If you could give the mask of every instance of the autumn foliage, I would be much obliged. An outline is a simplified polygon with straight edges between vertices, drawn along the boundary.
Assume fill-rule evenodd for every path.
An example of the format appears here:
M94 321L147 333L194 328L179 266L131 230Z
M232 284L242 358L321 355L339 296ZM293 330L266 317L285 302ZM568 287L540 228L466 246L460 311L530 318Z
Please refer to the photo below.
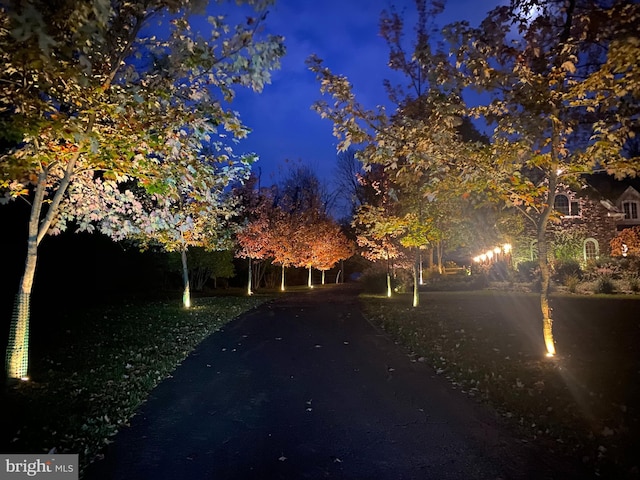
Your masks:
M353 243L345 236L340 227L322 208L322 203L306 182L301 182L299 186L288 192L286 187L281 189L274 187L252 192L244 192L244 199L248 205L244 227L236 235L238 246L236 256L261 261L268 261L283 268L283 273L285 267L313 268L323 271L329 270L339 262L352 256L355 250Z
M610 245L612 256L631 256L640 256L640 226L633 226L635 227L626 228L619 232L618 236L611 240Z

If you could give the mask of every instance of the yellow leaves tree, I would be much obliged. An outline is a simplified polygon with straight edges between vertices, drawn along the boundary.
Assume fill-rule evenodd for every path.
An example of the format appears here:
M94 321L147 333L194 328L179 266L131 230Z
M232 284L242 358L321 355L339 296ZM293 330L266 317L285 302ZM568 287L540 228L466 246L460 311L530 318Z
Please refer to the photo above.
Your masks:
M556 353L552 327L553 321L548 297L550 273L546 233L549 223L560 218L553 208L556 191L560 183L578 186L583 175L601 169L619 176L636 175L637 160L625 155L624 148L638 126L637 61L630 62L629 48L640 54L636 41L639 6L618 0L602 6L596 2L584 5L576 0L562 1L528 1L512 0L509 5L497 7L475 29L462 22L445 27L445 34L453 49L455 61L468 86L489 95L492 100L469 109L472 114L485 120L493 130L491 145L475 153L472 161L463 166L463 175L470 189L487 192L489 197L519 211L537 231L538 258L542 281L540 300L544 339L548 356Z
M0 202L24 196L31 205L24 272L18 286L7 354L7 376L13 379L26 378L28 366L29 305L40 245L46 235L57 232L75 217L75 211L69 199L72 190L95 194L94 183L101 180L121 184L134 179L151 194L161 194L167 183L157 154L177 132L201 121L241 139L247 132L234 112L222 103L233 99L235 86L246 86L258 91L268 82L270 69L277 67L284 50L281 37L260 35L259 31L269 0L243 0L235 3L256 7L256 15L231 29L223 16L210 16L209 21L210 32L201 33L191 30L189 15L204 12L205 3L199 0L139 0L122 2L106 0L75 1L7 0L0 7L0 145ZM163 37L153 35L146 26L163 18L170 20ZM97 194L84 199L86 203L102 201Z

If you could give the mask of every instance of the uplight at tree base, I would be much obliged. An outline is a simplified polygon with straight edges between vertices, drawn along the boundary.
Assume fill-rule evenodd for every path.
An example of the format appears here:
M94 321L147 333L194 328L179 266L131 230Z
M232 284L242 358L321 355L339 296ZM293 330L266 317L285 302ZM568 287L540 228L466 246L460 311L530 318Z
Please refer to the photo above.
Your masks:
M189 308L191 307L190 294L189 289L186 289L183 294L183 304L184 308Z
M550 333L544 331L546 351L547 349L546 355L547 357L551 357L555 356L556 352L553 339L552 336L550 339Z

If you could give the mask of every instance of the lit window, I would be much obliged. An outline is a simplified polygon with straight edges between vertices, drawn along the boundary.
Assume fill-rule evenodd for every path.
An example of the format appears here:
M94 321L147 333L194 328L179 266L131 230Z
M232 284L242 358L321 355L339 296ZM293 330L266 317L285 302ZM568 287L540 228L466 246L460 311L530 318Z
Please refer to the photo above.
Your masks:
M594 260L598 258L598 249L599 251L598 242L594 239L591 238L584 241L584 259L588 261L589 260Z
M638 203L634 201L625 201L622 205L625 216L625 220L638 220Z

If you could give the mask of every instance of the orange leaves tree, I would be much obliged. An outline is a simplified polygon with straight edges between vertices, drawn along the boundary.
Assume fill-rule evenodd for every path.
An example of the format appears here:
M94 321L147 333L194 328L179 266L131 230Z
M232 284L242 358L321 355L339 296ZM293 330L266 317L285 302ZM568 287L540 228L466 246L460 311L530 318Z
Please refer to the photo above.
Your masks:
M302 239L297 266L308 268L308 286L312 288L312 267L322 271L322 278L321 283L325 285L325 272L333 267L341 260L345 260L352 256L355 250L353 242L348 239L338 224L328 217L305 220L300 233Z
M633 256L640 257L640 226L636 226L632 227L626 228L619 232L617 236L611 240L610 244L611 250L611 254L614 256Z
M302 168L292 170L283 185L251 192L251 188L242 190L245 201L253 197L253 201L246 202L255 206L247 208L245 225L236 236L238 245L237 256L245 258L264 260L268 259L281 267L280 289L285 291L285 272L287 267L301 267L309 270L309 286L311 286L311 269L316 268L325 271L331 268L340 260L349 258L353 252L353 247L339 227L326 212L318 179L310 170ZM251 283L249 283L248 292L252 291Z
M258 179L252 175L243 185L236 189L235 193L242 207L243 221L236 233L236 240L237 246L235 256L241 258L246 258L248 262L247 295L252 295L255 287L259 286L264 269L264 264L271 255L271 233L272 217L274 213L274 200L271 190L256 188Z

